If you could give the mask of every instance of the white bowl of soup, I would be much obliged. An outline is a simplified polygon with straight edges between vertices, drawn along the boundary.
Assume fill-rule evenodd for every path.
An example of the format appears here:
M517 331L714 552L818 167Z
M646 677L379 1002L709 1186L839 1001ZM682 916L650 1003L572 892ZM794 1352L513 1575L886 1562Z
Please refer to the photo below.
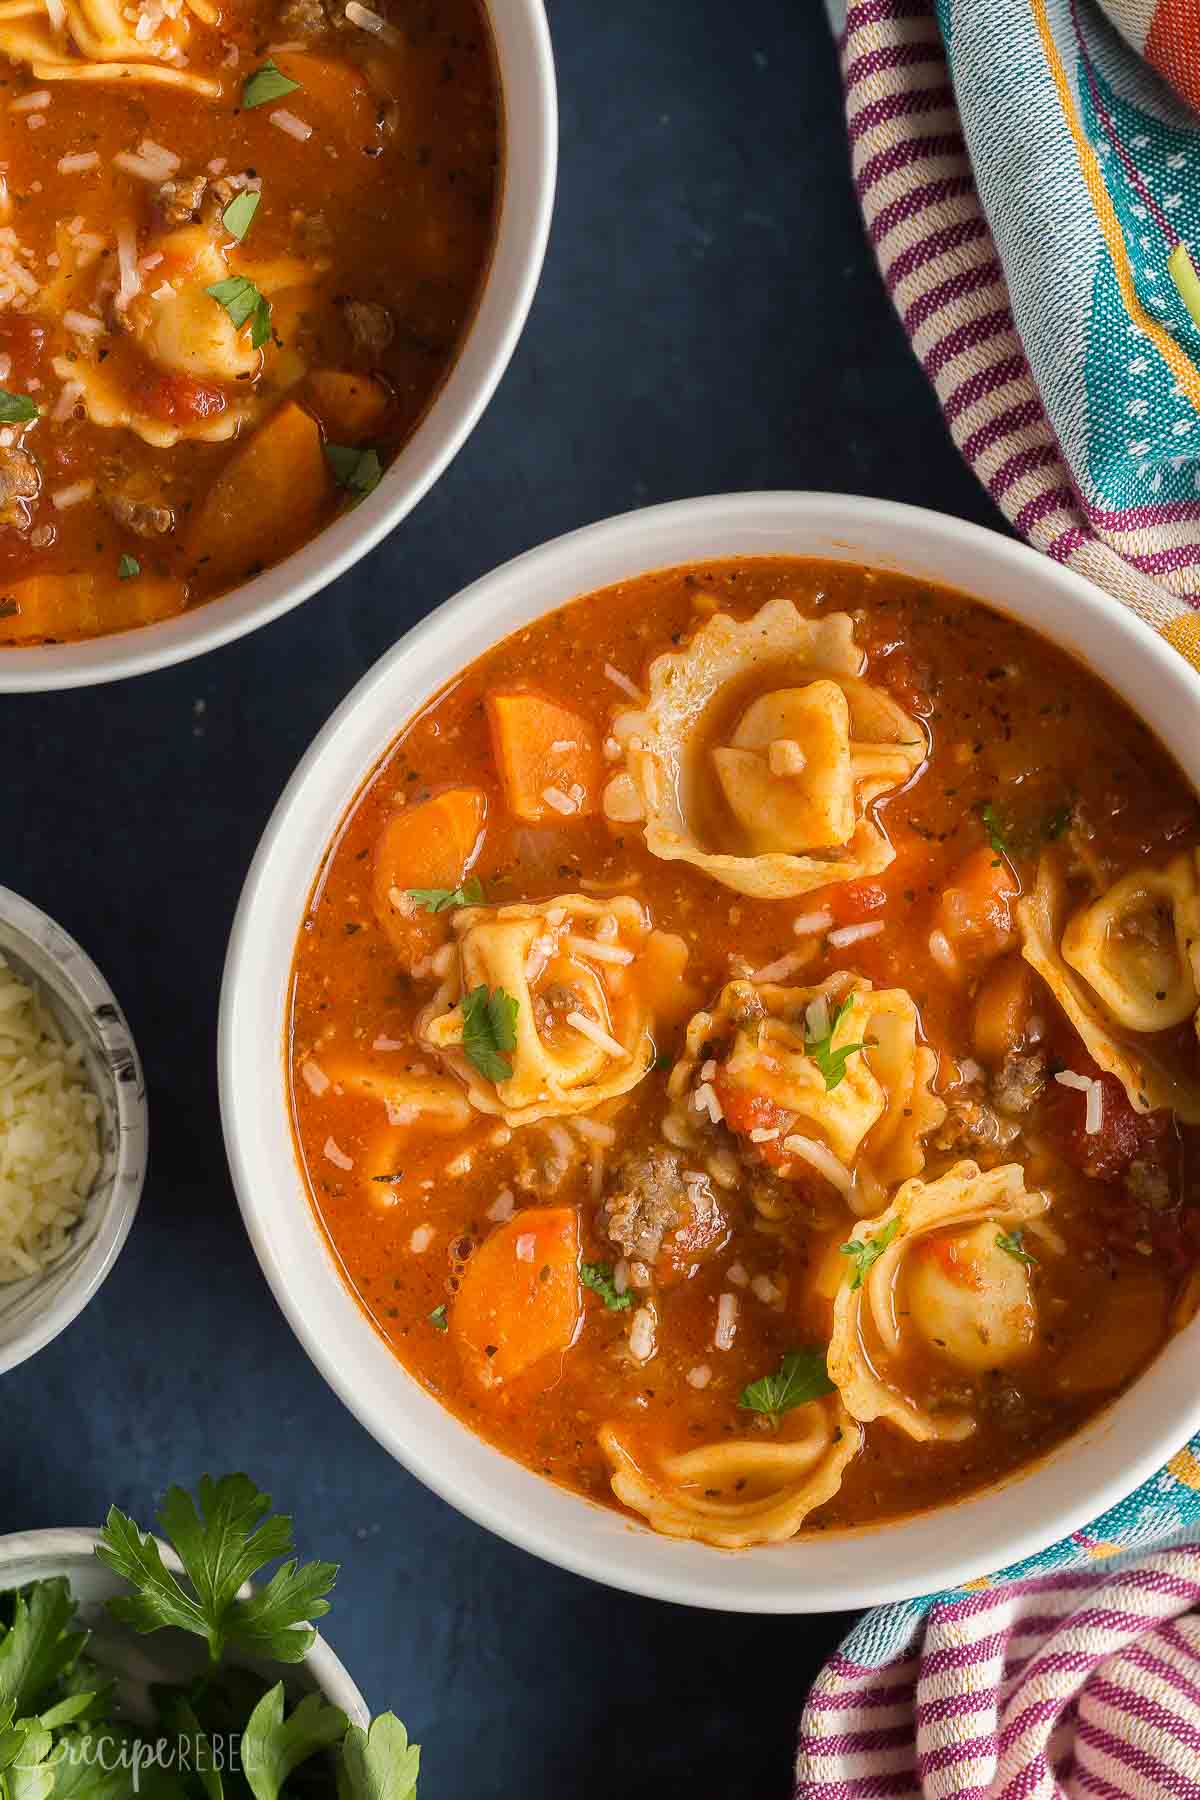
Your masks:
M760 1612L856 1608L988 1573L1078 1529L1166 1461L1200 1423L1194 1361L1197 1234L1185 1187L1200 1102L1195 1022L1199 742L1196 676L1168 644L1081 578L1005 538L939 515L865 499L769 492L687 501L611 519L521 556L446 604L377 663L321 732L278 804L245 885L228 957L218 1038L224 1130L245 1220L270 1285L311 1357L358 1418L411 1471L475 1520L547 1559L613 1585L686 1603Z
M408 514L466 439L508 363L532 299L547 238L556 167L556 101L551 46L541 0L377 0L261 0L235 17L203 0L141 0L122 10L102 0L34 0L0 26L11 144L0 194L0 691L66 687L147 671L215 647L267 621L332 581Z

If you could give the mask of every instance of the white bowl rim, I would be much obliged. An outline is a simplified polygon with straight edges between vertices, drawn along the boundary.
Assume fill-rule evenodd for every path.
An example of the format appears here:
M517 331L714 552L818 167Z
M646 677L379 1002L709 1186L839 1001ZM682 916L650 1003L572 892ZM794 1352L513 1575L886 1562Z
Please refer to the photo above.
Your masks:
M402 522L442 475L481 417L514 353L537 288L549 234L557 175L557 95L552 46L543 0L484 0L499 60L505 144L504 184L493 251L475 312L452 365L416 429L390 465L376 490L283 560L230 592L169 620L78 641L0 650L0 693L55 691L100 684L165 668L220 647L273 620L331 584Z
M6 1572L14 1562L41 1559L61 1565L60 1572L69 1578L72 1566L80 1562L93 1563L101 1533L92 1527L51 1527L0 1535L0 1592L4 1591ZM346 1668L320 1632L298 1666L308 1669L324 1698L344 1711L353 1724L366 1726L370 1716L365 1700ZM181 1565L171 1546L157 1538L160 1550L168 1567L178 1569Z
M377 706L406 663L425 657L443 668L385 730L334 808L334 826L406 720L454 673L515 630L607 582L579 584L570 571L595 546L625 557L625 578L690 561L759 555L837 556L837 548L787 550L770 534L820 526L829 545L850 551L844 558L916 575L917 554L854 554L854 532L872 528L903 545L906 538L959 550L1004 579L1006 594L1033 588L1073 620L1091 618L1098 654L1083 655L1071 636L1010 605L1009 614L1068 650L1120 694L1135 674L1153 684L1175 736L1160 735L1196 787L1200 787L1200 734L1181 751L1172 695L1200 718L1200 692L1186 660L1137 616L1084 578L1001 533L927 509L862 497L806 491L761 491L697 497L615 516L556 538L500 566L440 606L385 653L346 696L301 760L271 816L246 879L230 938L221 994L218 1040L220 1102L229 1163L246 1227L274 1296L315 1365L358 1420L404 1467L477 1524L559 1566L620 1589L678 1603L757 1614L829 1612L911 1599L1022 1561L1099 1517L1157 1471L1200 1426L1200 1394L1179 1355L1200 1339L1200 1317L1173 1338L1125 1395L1029 1468L963 1501L883 1525L819 1534L735 1554L654 1536L645 1527L549 1482L493 1449L407 1378L405 1406L424 1399L445 1422L442 1432L400 1431L381 1396L372 1401L340 1364L330 1338L342 1353L370 1338L380 1355L405 1372L351 1295L320 1230L336 1317L317 1323L293 1288L291 1264L271 1241L268 1220L280 1179L256 1187L257 1098L245 1098L255 1049L240 1054L236 1016L271 927L261 900L293 815L320 783L322 765L359 714ZM1098 1451L1095 1479L1038 1523L1008 1502L1085 1449ZM493 600L552 569L561 572L561 596L527 611L508 609L503 626L478 630ZM506 1497L477 1473L463 1475L464 1438L488 1450L497 1463L528 1477L522 1504ZM709 538L763 532L763 546L660 556L655 548L665 534L690 529ZM1153 1427L1122 1403L1173 1369L1170 1418ZM1138 1448L1124 1460L1106 1451L1120 1409L1124 1434L1138 1432ZM976 1545L981 1532L954 1532L971 1514L984 1516L985 1553ZM887 1546L867 1582L859 1570L870 1545ZM817 1578L804 1565L822 1552L840 1552ZM987 1523L998 1502L1014 1517L1001 1531ZM655 1555L637 1563L630 1538L652 1542ZM774 1553L782 1549L797 1555L790 1580ZM970 594L987 582L944 582ZM984 603L1003 614L1006 601L989 596ZM334 833L314 853L313 873ZM274 1081L282 1088L282 1049Z
M103 1217L78 1267L46 1307L8 1343L0 1343L0 1377L40 1352L72 1324L94 1297L111 1272L129 1236L140 1205L148 1157L148 1111L144 1075L134 1039L118 999L97 965L72 935L36 905L14 891L0 885L0 919L30 939L56 963L65 982L89 1008L97 1035L111 1058L132 1061L132 1078L114 1080L117 1143L111 1188ZM112 1007L112 1020L97 1019L97 1010ZM45 1273L53 1278L53 1264Z

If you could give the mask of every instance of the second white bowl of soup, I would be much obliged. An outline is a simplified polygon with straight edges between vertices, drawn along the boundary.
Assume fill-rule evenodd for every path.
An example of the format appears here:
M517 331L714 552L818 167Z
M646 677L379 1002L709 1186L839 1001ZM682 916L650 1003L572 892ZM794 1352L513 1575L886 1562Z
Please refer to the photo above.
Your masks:
M220 1023L221 1103L236 1186L259 1260L302 1342L349 1407L403 1463L459 1508L512 1541L598 1580L679 1601L749 1611L831 1610L907 1596L1004 1566L1087 1522L1168 1459L1200 1421L1190 1381L1199 1244L1183 1190L1200 1102L1195 1026L1200 757L1195 676L1168 645L1091 585L1006 539L931 513L831 495L753 494L682 502L595 525L517 559L443 607L375 666L322 732L278 805L249 876L231 941Z
M420 9L354 0L267 0L224 16L205 0L175 9L142 0L99 27L86 6L68 3L0 23L0 58L16 120L6 174L7 200L0 361L0 692L73 686L146 671L195 655L255 628L334 580L411 510L467 438L511 357L540 274L555 187L556 109L552 54L541 0L435 0Z

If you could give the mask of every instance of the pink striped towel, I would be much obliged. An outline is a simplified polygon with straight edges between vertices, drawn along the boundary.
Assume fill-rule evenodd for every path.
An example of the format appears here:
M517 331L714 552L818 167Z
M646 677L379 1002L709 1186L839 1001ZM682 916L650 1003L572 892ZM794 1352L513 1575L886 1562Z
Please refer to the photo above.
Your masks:
M795 1800L1200 1800L1200 1547L1185 1544L1096 1567L1005 1582L938 1602L928 1613L920 1646L882 1664L835 1656L820 1675L804 1711Z

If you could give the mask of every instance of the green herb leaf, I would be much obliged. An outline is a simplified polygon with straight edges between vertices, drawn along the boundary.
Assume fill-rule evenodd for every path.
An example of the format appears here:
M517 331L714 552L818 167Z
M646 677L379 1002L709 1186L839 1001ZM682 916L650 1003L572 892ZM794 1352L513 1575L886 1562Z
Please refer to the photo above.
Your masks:
M503 1053L516 1048L516 1024L519 1002L500 988L491 991L483 984L463 997L461 1004L463 1016L463 1049L468 1060L485 1079L497 1083L512 1076L512 1064Z
M36 402L30 396L14 393L0 386L0 424L12 424L29 422L38 418L39 412Z
M269 340L271 328L271 309L269 301L261 294L253 282L244 276L232 276L206 288L204 292L225 309L236 330L240 330L247 320L251 321L250 341L253 348L260 348Z
M431 914L436 914L459 907L485 904L486 898L482 883L474 876L467 878L460 886L453 889L435 888L426 889L412 888L405 890L409 897Z
M776 1374L765 1376L748 1385L743 1391L738 1403L740 1407L777 1418L784 1413L832 1391L834 1387L827 1374L825 1350L807 1347L786 1353Z
M222 215L222 223L226 231L239 241L243 240L256 214L262 196L258 191L243 190L228 204Z
M667 1072L673 1067L673 1058L669 1052L658 1052L652 1065L653 1072Z
M293 1770L312 1756L343 1740L349 1725L343 1711L326 1703L319 1694L308 1694L285 1719L283 1682L278 1683L264 1694L250 1716L241 1742L241 1763L247 1781L256 1800L277 1800Z
M241 103L243 108L252 109L280 98L293 91L297 91L301 85L283 74L272 59L268 59L248 77L244 84Z
M840 1246L840 1253L854 1259L855 1266L850 1285L852 1291L861 1287L864 1279L870 1269L894 1239L900 1228L900 1220L894 1217L888 1225L865 1241L856 1239Z
M175 1769L192 1771L207 1800L224 1800L224 1786L209 1734L204 1730L187 1697L176 1690L170 1690L161 1709L161 1717L175 1734L174 1765Z
M1038 1267L1037 1259L1023 1250L1023 1230L1017 1229L1010 1233L997 1232L994 1246L1028 1267Z
M7 1800L48 1800L55 1787L54 1767L48 1762L53 1742L51 1733L34 1718L16 1722L0 1744L0 1767L6 1767L0 1785Z
M323 448L337 484L353 496L353 504L357 503L377 487L382 477L382 466L377 451L372 447L358 448L327 444Z
M38 1711L38 1703L79 1656L88 1634L69 1630L74 1620L74 1605L66 1577L44 1580L15 1595L12 1624L0 1640L0 1718L10 1709L10 1717L28 1719Z
M990 846L995 853L995 860L992 866L998 866L1002 857L1010 854L1010 846L1002 824L991 802L982 802L979 808L979 813L987 835Z
M415 1800L421 1747L409 1744L405 1727L391 1712L375 1717L367 1731L351 1725L344 1742L338 1781L338 1800Z
M428 1315L428 1320L435 1329L444 1333L448 1329L447 1306L443 1302Z
M617 1311L626 1310L633 1305L633 1295L629 1292L619 1293L614 1285L612 1265L600 1262L584 1263L580 1266L580 1277L584 1285L603 1299L606 1309Z
M1043 836L1048 841L1057 841L1071 825L1074 813L1074 804L1070 802L1049 815L1043 827Z
M141 566L139 561L130 554L122 554L118 562L117 572L119 580L126 580L134 578L141 574Z
M136 1592L109 1602L113 1615L138 1632L150 1632L171 1624L204 1637L214 1664L227 1644L236 1643L243 1651L287 1662L300 1661L316 1636L305 1622L329 1611L324 1596L334 1584L336 1564L286 1562L250 1598L238 1599L238 1589L269 1563L292 1550L290 1519L279 1516L265 1517L271 1502L244 1474L234 1474L215 1482L205 1475L198 1485L200 1510L184 1490L172 1486L158 1515L159 1524L178 1552L193 1594L165 1566L156 1540L113 1506L96 1552L101 1561L131 1582Z
M804 1051L816 1064L825 1081L826 1090L831 1091L837 1087L845 1076L847 1063L850 1056L868 1047L866 1040L841 1046L835 1052L832 1048L832 1040L843 1018L854 1002L852 996L846 999L838 1009L831 1022L828 1031L820 1038L805 1037Z

